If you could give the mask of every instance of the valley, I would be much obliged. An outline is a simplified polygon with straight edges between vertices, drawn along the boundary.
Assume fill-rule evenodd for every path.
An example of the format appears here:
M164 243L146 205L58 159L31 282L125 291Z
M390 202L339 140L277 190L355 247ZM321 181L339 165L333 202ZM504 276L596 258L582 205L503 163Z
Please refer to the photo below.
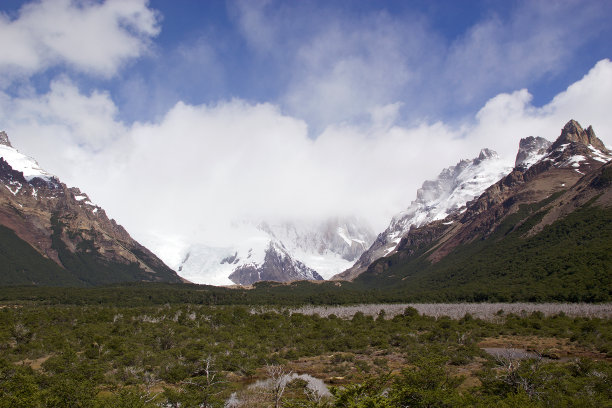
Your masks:
M612 408L612 1L592 0L341 1L233 0L199 1L131 0L0 0L0 408Z

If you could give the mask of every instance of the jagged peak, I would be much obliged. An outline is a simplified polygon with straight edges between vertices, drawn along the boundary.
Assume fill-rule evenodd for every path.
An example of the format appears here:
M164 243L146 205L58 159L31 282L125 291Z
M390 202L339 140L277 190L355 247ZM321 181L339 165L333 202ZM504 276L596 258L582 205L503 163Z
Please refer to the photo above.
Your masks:
M479 154L479 155L475 161L476 162L480 162L487 159L493 158L497 158L498 156L497 152L493 150L486 148L482 148Z
M608 152L608 150L600 139L597 138L591 125L585 131L576 120L572 119L563 127L560 135L550 148L553 150L564 144L571 143L578 143L586 145L590 145L603 152Z
M551 143L550 141L542 137L538 136L529 136L521 139L519 143L519 148L524 147L522 148L531 146L535 144L542 144L542 145L546 144L550 145Z
M8 136L5 131L0 131L0 145L4 145L9 147L13 147L12 146L8 137Z
M541 159L548 150L552 143L548 140L539 136L530 136L520 139L519 146L515 161L515 168L526 169Z

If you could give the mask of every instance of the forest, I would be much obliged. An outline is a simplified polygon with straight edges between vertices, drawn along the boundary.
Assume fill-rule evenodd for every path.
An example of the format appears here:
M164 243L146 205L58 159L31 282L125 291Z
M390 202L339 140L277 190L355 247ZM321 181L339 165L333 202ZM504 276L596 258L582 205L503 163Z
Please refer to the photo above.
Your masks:
M530 309L520 311L491 305L485 314L444 315L442 308L433 313L407 305L403 310L367 305L346 309L336 308L206 305L183 302L144 305L100 303L82 303L3 300L0 312L0 407L434 407L487 406L512 407L612 406L612 321L606 305L585 305L585 309L561 306L542 310Z

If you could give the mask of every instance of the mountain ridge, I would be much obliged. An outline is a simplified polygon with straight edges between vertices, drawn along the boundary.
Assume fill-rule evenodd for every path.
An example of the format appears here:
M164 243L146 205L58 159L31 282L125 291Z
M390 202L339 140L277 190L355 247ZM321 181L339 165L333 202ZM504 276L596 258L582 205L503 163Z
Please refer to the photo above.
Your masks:
M591 127L588 133L575 120L565 126L557 140L537 162L527 168L519 166L468 204L465 212L411 230L402 239L395 254L388 258L380 258L354 281L369 285L404 285L406 291L412 291L405 284L421 290L452 291L456 284L457 293L477 286L488 293L503 292L504 289L483 287L474 279L487 279L492 286L497 281L521 291L530 289L516 284L531 280L526 274L533 273L545 282L549 280L556 285L569 285L569 280L580 279L580 284L610 281L606 273L612 263L607 251L602 252L612 224L612 193L610 183L612 176L612 154L596 137ZM584 289L602 299L610 296L600 291L605 288ZM560 250L561 241L573 249L567 253ZM561 287L559 297L568 298L567 287ZM567 134L583 137L568 139ZM589 225L589 219L600 224ZM598 148L584 141L593 141Z
M411 255L416 253L415 248L439 240L438 248L429 255L429 260L435 262L445 256L457 246L478 234L485 234L495 228L495 220L505 213L504 206L509 207L513 204L507 200L515 193L514 200L526 200L532 202L551 194L562 187L576 183L581 176L611 159L612 155L602 142L596 137L592 126L585 130L574 120L570 120L561 131L560 135L554 143L542 138L530 136L521 140L515 162L515 167L497 181L483 189L482 194L467 202L461 211L452 211L443 219L431 219L429 223L414 223L399 232L400 238L395 248L383 254L379 251L373 253L379 257L372 257L368 250L352 268L334 277L337 280L352 280L367 270L371 264L402 249ZM519 186L540 176L539 187L531 191L518 191ZM479 221L473 221L470 232L462 225L503 202L502 206L492 210L489 217L484 217ZM395 220L388 229L378 237L373 247L381 243L381 235L387 234Z
M500 159L496 152L486 148L481 150L478 156L471 160L465 159L460 161L455 165L443 169L435 180L426 180L417 191L417 197L408 208L395 216L386 230L379 234L371 247L366 250L352 267L332 277L332 280L351 280L366 270L369 265L377 259L392 254L404 235L408 233L411 228L421 226L437 220L445 219L450 215L464 210L467 202L476 197L494 182L498 180L511 170L511 166Z

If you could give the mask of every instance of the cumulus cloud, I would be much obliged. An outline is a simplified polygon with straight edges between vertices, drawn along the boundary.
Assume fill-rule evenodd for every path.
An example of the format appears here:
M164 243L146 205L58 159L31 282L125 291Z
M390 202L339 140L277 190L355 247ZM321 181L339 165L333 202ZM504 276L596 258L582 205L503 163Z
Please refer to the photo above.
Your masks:
M70 166L80 161L105 149L112 141L126 134L124 126L116 120L117 108L107 92L94 91L87 95L82 94L70 79L63 77L51 82L48 94L40 95L34 93L14 98L0 92L0 108L4 122L23 130L28 134L37 136L23 139L24 147L33 155L44 157L50 166L65 174L71 174Z
M277 105L252 103L238 99L203 105L177 104L156 122L125 124L118 120L116 107L105 92L82 93L67 78L54 82L46 95L13 97L0 93L0 119L18 149L37 158L42 166L70 184L79 186L141 241L169 259L184 245L195 242L221 242L231 223L243 220L318 219L341 215L365 217L377 230L383 230L393 214L405 208L415 197L416 190L425 179L434 177L444 168L463 158L474 158L482 147L493 148L512 164L520 138L535 134L554 140L570 117L593 127L608 146L612 140L612 117L608 114L612 101L612 62L603 59L583 77L542 107L532 106L532 97L526 89L498 95L489 100L471 120L459 126L441 122L423 122L414 126L404 126L395 122L398 106L390 105L375 112L368 124L338 124L329 126L316 138L309 137L306 121L283 113Z
M149 47L149 40L160 32L158 14L148 7L148 0L108 0L102 3L78 0L44 0L25 4L14 18L0 12L0 47L2 54L0 61L0 73L6 77L26 77L56 65L65 65L77 71L104 77L111 77L129 59L143 55Z

